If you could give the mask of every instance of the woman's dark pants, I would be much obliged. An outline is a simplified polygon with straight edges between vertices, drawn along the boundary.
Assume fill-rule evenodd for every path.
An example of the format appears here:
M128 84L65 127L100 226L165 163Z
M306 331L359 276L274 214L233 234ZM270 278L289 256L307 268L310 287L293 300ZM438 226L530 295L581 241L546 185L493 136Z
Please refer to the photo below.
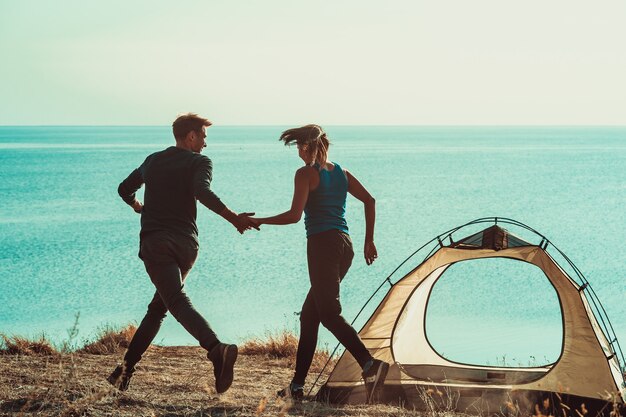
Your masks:
M337 230L329 230L309 237L307 241L307 256L311 288L302 307L300 319L301 323L300 336L297 353L295 375L292 382L303 385L314 355L317 343L318 331L320 323L326 327L353 356L361 366L368 362L372 357L355 330L341 315L340 294L340 283L350 267L354 256L351 239L348 235Z
M154 232L141 237L140 254L150 278L156 289L153 299L148 306L148 310L131 341L128 349L124 358L129 367L134 366L141 358L155 337L167 312L170 311L172 315L191 335L199 341L200 345L208 351L219 342L215 334L207 322L194 308L184 289L184 281L196 260L198 252L198 245L193 239L164 232Z

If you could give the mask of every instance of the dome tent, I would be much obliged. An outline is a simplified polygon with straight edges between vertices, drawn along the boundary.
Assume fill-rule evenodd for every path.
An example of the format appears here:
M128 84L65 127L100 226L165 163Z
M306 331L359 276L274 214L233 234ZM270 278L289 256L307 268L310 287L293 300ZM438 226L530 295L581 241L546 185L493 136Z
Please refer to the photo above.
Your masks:
M515 411L531 414L538 412L548 415L575 415L578 410L584 415L609 414L616 407L623 407L626 396L622 352L606 313L588 282L575 265L545 237L522 223L507 218L484 218L475 220L437 236L406 259L401 266L418 254L431 248L424 260L406 275L393 283L391 278L400 266L381 284L377 291L388 284L390 289L359 333L372 355L391 364L387 378L379 393L378 401L400 403L410 408L423 409L430 400L445 404L448 409L471 413L493 413ZM556 291L561 309L563 324L563 337L560 357L552 364L539 367L497 367L462 364L445 359L432 347L426 335L424 315L433 286L452 264L487 258L500 258L525 262L540 268ZM360 367L348 352L344 352L326 382L318 392L316 398L337 403L364 403L366 397ZM532 239L525 240L511 233L502 226L517 228L532 235ZM486 225L485 229L456 240L468 228ZM556 262L555 257L563 258L570 275Z

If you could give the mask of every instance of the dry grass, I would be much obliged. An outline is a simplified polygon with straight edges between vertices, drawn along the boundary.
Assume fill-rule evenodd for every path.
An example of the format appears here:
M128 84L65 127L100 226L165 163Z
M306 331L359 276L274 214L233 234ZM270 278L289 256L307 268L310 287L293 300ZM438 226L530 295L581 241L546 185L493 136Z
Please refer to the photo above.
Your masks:
M62 354L50 357L9 355L0 355L0 416L85 416L102 417L106 416L229 417L277 416L292 417L419 417L423 414L396 406L380 405L339 406L310 401L295 404L275 397L275 393L291 379L292 369L285 366L285 360L261 355L240 355L235 365L235 380L230 390L220 396L215 392L212 366L200 347L166 347L152 346L137 369L128 391L121 393L113 389L105 380L119 359L119 355L95 355L82 353Z
M36 339L13 335L9 336L0 333L0 354L7 355L57 355L74 351L77 353L84 353L100 355L122 353L128 346L130 341L136 330L135 325L128 325L121 328L106 326L100 329L96 335L94 341L87 341L83 347L76 349L72 349L72 341L77 332L74 328L69 331L70 336L70 340L62 343L61 347L57 347L52 343L43 335Z
M247 355L257 355L266 356L270 358L287 360L287 366L293 367L295 363L298 341L298 337L286 330L274 334L270 333L264 338L256 338L246 341L240 348L241 353ZM326 349L316 350L310 370L313 372L321 372L325 364L328 362L327 369L332 369L336 361L336 358L330 358L330 352Z
M138 366L129 391L121 393L110 386L105 379L114 368L135 331L134 326L127 326L120 329L104 327L94 339L81 347L76 347L77 324L68 333L70 339L57 349L43 337L35 341L20 337L3 337L0 342L4 355L0 355L0 416L83 416L131 416L142 415L180 417L187 416L277 416L347 416L354 415L367 416L371 408L339 407L312 402L296 404L275 397L276 392L287 384L292 375L298 339L288 332L277 333L264 340L255 339L243 344L239 358L235 366L235 381L228 393L216 395L212 367L201 348L151 346ZM329 357L328 351L317 351L311 375L311 380ZM386 411L373 414L382 416L397 415L398 408L382 406Z
M128 325L120 329L110 326L106 326L99 331L94 342L89 342L76 352L100 355L120 353L124 352L137 329L135 325Z
M0 354L9 355L54 355L59 353L55 347L42 335L39 339L33 340L18 336L9 336L2 334L0 336L1 340L0 345Z
M268 334L265 339L255 338L245 342L240 349L241 353L248 355L266 355L272 358L295 358L298 344L298 339L294 334L287 331L283 331L276 334Z
M97 339L74 352L58 351L44 338L32 342L24 338L2 336L0 362L0 416L157 416L180 417L191 416L258 417L262 416L343 417L465 417L465 414L454 412L457 398L454 393L424 390L422 398L426 406L424 411L408 410L396 405L335 405L311 401L294 403L276 397L276 391L284 387L291 378L298 338L287 332L270 335L264 340L254 339L243 344L239 358L235 365L235 380L229 392L218 395L214 388L213 368L202 349L197 347L167 347L151 346L136 370L129 391L121 393L111 387L105 379L119 361L123 348L135 330L131 325L118 330L108 328L100 332ZM514 417L531 417L511 405L508 415ZM585 413L584 407L582 412L563 412L564 417L594 417ZM610 417L619 417L624 414L614 398L614 407ZM328 357L328 352L317 352L316 359L323 364ZM534 417L550 417L537 411ZM320 380L327 379L329 366Z

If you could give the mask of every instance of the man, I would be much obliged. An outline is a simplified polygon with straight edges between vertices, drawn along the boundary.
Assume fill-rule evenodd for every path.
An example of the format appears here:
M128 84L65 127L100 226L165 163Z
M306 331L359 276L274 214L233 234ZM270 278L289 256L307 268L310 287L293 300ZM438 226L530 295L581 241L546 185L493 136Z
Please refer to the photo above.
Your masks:
M119 185L118 192L121 198L141 216L140 250L139 255L156 290L147 312L130 343L122 364L118 366L108 378L109 382L120 390L127 390L136 365L155 337L167 312L171 313L207 352L208 359L213 363L217 393L225 392L231 385L233 378L233 368L238 354L237 345L221 343L208 323L194 308L184 289L184 282L196 259L198 252L198 231L196 223L196 199L231 223L242 233L253 226L248 216L254 213L243 213L238 215L226 207L210 188L212 177L212 161L201 153L206 144L206 129L213 123L191 112L177 118L172 125L176 145L152 154ZM135 193L145 183L144 204L136 199Z

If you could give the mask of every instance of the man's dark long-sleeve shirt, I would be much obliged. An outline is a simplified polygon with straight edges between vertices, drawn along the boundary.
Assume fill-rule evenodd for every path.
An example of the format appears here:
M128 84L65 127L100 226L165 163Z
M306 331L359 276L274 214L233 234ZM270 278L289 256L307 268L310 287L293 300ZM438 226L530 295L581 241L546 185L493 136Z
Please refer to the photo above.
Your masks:
M172 146L162 151L149 155L140 167L134 170L118 187L118 192L120 196L127 204L132 205L135 200L135 193L145 183L144 205L141 215L141 235L155 231L168 231L189 236L197 242L198 231L196 223L197 212L196 199L208 208L217 213L221 212L225 206L218 197L211 191L210 186L212 178L212 164L209 158L201 154Z

